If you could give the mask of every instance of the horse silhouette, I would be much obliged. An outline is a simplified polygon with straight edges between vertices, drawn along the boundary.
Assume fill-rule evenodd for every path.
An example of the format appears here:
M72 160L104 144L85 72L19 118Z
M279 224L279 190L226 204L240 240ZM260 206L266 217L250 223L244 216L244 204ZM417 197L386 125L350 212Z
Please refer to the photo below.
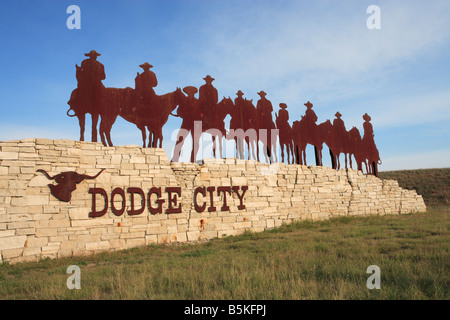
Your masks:
M205 132L210 133L212 137L213 149L213 157L216 158L216 140L219 145L219 158L222 158L223 152L223 137L226 137L227 133L224 121L227 115L232 115L234 107L233 100L229 97L224 97L217 105L216 111L214 114L212 122L208 118L209 114L206 115L204 122L205 126L202 126L202 131Z
M323 166L322 157L323 144L325 143L329 148L332 143L332 125L330 119L318 125L314 125L313 130L311 130L311 126L303 121L304 117L302 115L302 120L298 121L294 121L292 128L294 148L294 154L296 158L296 163L306 165L306 146L309 144L314 146L316 165Z
M275 113L276 119L276 126L278 130L278 134L280 147L281 151L281 162L284 163L284 150L286 147L287 159L287 163L292 163L295 161L294 156L294 152L293 133L292 128L288 122L289 118L289 114L287 110L284 110L288 107L284 103L280 103L280 109L277 116ZM292 162L291 162L290 158L292 155Z
M149 138L148 147L157 147L158 142L161 149L163 139L162 132L163 126L167 123L169 115L179 104L180 100L180 96L184 96L179 88L173 92L160 96L156 95L155 104L139 108L135 108L135 101L134 90L128 87L126 88L105 88L104 98L98 112L101 117L100 130L101 142L106 146L113 146L110 133L113 125L119 115L127 121L136 125L142 133L143 147L146 147L146 127L149 131ZM71 109L66 113L70 116L78 116L80 127L80 141L84 141L85 114L91 112L79 105L77 97L78 89L74 89L68 103ZM74 110L74 115L69 115L70 110Z

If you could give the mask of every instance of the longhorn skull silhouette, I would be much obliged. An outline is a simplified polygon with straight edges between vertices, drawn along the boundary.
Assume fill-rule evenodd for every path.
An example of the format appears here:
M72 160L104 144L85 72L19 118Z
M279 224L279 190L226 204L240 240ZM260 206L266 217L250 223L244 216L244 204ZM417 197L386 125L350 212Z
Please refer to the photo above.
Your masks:
M96 178L102 173L104 169L94 176L90 176L83 174L79 174L73 171L63 172L52 177L44 170L40 169L36 171L42 173L50 180L55 180L58 184L56 185L48 184L52 195L62 201L67 202L71 201L71 193L76 189L76 185L80 183L85 180L91 180Z

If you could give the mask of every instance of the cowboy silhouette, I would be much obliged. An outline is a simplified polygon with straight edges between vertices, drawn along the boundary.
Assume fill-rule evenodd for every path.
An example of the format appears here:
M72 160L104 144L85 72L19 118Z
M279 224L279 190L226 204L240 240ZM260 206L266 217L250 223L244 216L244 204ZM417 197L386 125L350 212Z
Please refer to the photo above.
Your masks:
M363 145L365 149L365 153L368 164L367 172L376 176L378 175L378 169L376 165L381 164L378 150L375 144L374 140L374 136L372 124L370 123L371 117L366 113L362 116L365 121L363 124L364 134L362 139Z
M234 136L233 139L235 140L236 146L237 157L243 160L243 151L242 144L243 134L236 130L240 129L244 130L243 121L243 113L245 106L246 101L243 97L244 93L240 90L236 94L237 96L234 101L234 109L231 116L230 125L230 131L234 132Z
M191 86L187 86L182 90L188 95L184 101L179 104L177 111L177 116L183 119L177 139L177 142L174 149L174 154L171 162L178 162L183 144L188 134L191 133L193 140L193 149L191 155L191 162L194 162L195 157L198 150L198 145L199 141L194 140L194 121L201 121L203 118L200 107L200 101L194 96L198 91L196 87Z
M318 118L314 111L312 110L313 104L308 101L308 102L304 104L307 108L307 109L305 112L304 120L308 123L313 124L315 124L318 119Z
M155 74L150 70L153 66L147 62L139 66L145 71L140 74L138 71L135 80L135 94L137 101L138 105L147 105L153 102L154 98L156 94L153 88L157 86L158 82Z
M272 118L272 113L273 109L272 104L270 100L266 99L266 94L263 90L257 93L260 97L257 103L256 109L257 113L258 129L258 133L263 140L263 144L267 147L264 149L264 153L271 157L271 149L272 143L271 138L272 130L276 128ZM263 138L260 129L266 130L266 136ZM258 155L258 161L259 159L259 153Z
M279 104L280 109L276 115L276 125L279 132L279 138L282 158L282 162L284 162L284 148L286 145L286 150L288 157L288 163L290 163L290 155L292 155L292 162L294 159L294 151L293 138L292 129L289 123L289 112L286 110L287 106L284 102Z
M259 124L259 128L261 129L265 129L270 130L275 128L272 117L272 113L273 109L272 104L270 100L266 99L266 93L263 91L258 92L260 93L256 93L261 96L260 100L258 100L256 109L257 109L258 118Z
M237 97L236 99L235 97L234 103L235 107L234 112L230 121L230 129L235 129L233 130L242 129L243 127L243 118L242 111L244 107L242 106L245 104L245 100L243 97L244 93L240 90L236 93Z
M90 84L94 86L102 85L101 81L105 79L106 77L104 69L104 65L98 61L97 62L97 57L101 55L94 50L92 50L84 55L90 58L83 60L80 68L76 64L77 70L77 79L80 85Z
M333 120L333 128L334 144L339 148L342 150L345 150L346 144L345 138L347 137L347 131L345 127L344 121L341 118L342 115L338 112L334 115L337 117Z
M209 128L215 128L220 126L215 123L215 111L218 101L218 92L216 88L211 84L215 79L208 75L204 79L206 83L202 85L199 89L199 100L201 113L203 113L205 120L209 123L205 125Z
M105 88L102 82L106 77L103 64L97 61L97 57L101 55L94 50L84 54L89 58L82 61L81 66L76 65L76 76L78 83L78 88L74 104L79 105L79 113L91 113L93 121L92 132L92 141L97 142L97 134L96 127L99 115L104 106L105 92Z
M335 169L340 169L340 162L339 157L340 153L345 153L345 166L347 169L347 153L349 153L349 147L348 133L345 127L344 121L341 118L342 115L338 112L336 112L335 117L337 117L333 120L332 131L332 135L331 146L329 146L330 150L330 155L332 155L332 167ZM350 164L351 162L351 154L350 156Z

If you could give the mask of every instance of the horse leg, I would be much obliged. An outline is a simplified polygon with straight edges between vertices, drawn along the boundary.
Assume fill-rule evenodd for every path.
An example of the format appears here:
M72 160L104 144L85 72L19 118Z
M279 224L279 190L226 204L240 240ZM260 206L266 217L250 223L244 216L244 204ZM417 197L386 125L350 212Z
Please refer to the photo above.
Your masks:
M137 126L140 131L141 131L143 143L143 148L147 147L146 146L146 133L145 126L139 125Z
M79 114L81 115L77 115L79 123L80 129L80 141L84 141L85 122L85 114Z
M377 164L374 160L372 163L373 165L373 175L377 177L378 175Z
M219 156L221 160L223 157L223 144L222 146L223 141L221 140L223 140L221 134L219 137L218 135L219 151L220 153Z
M336 164L334 155L331 149L329 149L329 152L331 160L332 169L336 169Z
M214 138L216 138L213 134L212 136L212 144L213 158L216 158L216 139Z
M288 164L289 164L293 163L293 159L292 146L290 142L288 145L287 143L288 153ZM292 162L291 159L291 155L292 157Z
M113 145L111 138L111 134L112 124L114 123L111 123L106 129L105 136L106 134L106 138L110 147L114 146Z
M105 134L106 128L105 130L106 124L104 119L101 119L100 125L99 130L100 128L100 135L101 141L104 146L108 146L107 145L105 138Z
M253 159L256 160L257 158L255 154L255 142L257 145L257 141L256 141L252 139L250 142L252 151Z
M147 128L149 131L149 137L148 148L154 148L156 144L155 132L151 130L151 129L147 127Z
M273 142L271 145L272 150L271 152L271 156L272 162L278 162L277 152L276 147L276 142Z
M97 142L97 135L98 137L97 127L99 116L98 114L91 116L92 120L92 139L91 137L92 142Z
M296 163L295 162L294 146L293 142L291 142L291 143L291 147L292 157L292 164Z
M318 155L318 150L317 146L314 146L314 150L316 165L318 166L320 165Z
M161 128L159 129L158 130L158 134L159 148L162 148L162 143L163 137L162 132L162 128Z
M200 143L200 137L194 137L196 135L193 135L193 146L191 153L191 162L194 163L197 157L197 155Z
M290 164L290 145L286 143L286 148L287 160L287 164Z
M256 149L257 161L259 161L259 144L260 138L260 134L258 131L257 135L256 144Z

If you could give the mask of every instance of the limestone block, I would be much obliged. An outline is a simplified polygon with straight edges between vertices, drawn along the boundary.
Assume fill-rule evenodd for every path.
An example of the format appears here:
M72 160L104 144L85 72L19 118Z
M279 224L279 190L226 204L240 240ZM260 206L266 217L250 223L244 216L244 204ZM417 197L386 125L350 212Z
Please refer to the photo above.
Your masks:
M10 236L2 237L0 241L0 250L8 250L13 249L24 248L24 247L27 237L26 235L22 235L20 236Z
M85 246L86 250L90 251L97 250L106 250L110 248L110 244L109 241L96 241L98 242L94 242L86 243Z
M0 160L18 160L19 158L19 153L17 152L10 152L0 151Z
M39 206L46 205L48 204L50 199L49 196L49 195L44 194L40 194L38 195L26 195L25 197L27 206Z

